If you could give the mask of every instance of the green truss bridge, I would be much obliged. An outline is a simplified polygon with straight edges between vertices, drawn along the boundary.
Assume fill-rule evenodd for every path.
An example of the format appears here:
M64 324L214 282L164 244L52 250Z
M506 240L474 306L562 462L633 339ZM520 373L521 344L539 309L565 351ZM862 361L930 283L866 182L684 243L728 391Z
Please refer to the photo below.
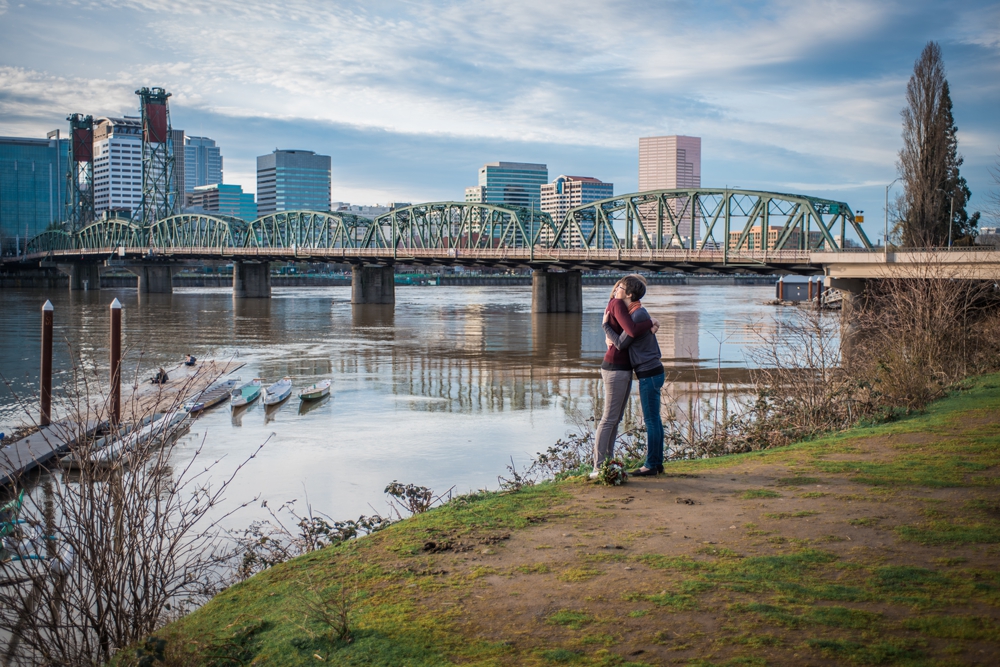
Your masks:
M127 220L112 218L95 222L74 233L50 230L30 240L24 255L15 261L55 264L71 275L71 288L99 286L99 266L120 266L139 275L140 291L169 292L171 272L181 264L223 261L234 264L234 295L250 297L270 295L269 261L342 262L354 264L354 301L392 303L392 267L396 264L525 267L535 270L535 301L552 301L541 310L579 310L579 271L606 269L654 271L788 273L823 274L825 262L817 258L844 252L848 226L860 241L860 251L873 249L858 219L846 203L802 195L733 189L698 188L641 192L613 197L570 209L560 221L536 210L476 203L444 201L411 205L373 219L338 212L286 211L248 221L226 216L195 213L174 215L144 227Z

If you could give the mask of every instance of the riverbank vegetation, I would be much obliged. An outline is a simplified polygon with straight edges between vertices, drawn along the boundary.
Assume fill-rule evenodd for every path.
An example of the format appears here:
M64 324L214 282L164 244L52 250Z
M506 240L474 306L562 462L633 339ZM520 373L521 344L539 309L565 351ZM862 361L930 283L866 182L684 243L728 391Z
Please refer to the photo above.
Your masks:
M946 397L898 420L784 447L721 457L667 463L665 475L631 481L623 487L596 486L579 477L460 497L357 540L341 542L272 567L222 593L203 608L160 631L145 647L119 655L119 664L299 665L325 662L341 665L651 665L655 664L744 665L821 663L838 664L986 664L1000 657L1000 509L997 505L1000 457L1000 375L987 375L951 388Z

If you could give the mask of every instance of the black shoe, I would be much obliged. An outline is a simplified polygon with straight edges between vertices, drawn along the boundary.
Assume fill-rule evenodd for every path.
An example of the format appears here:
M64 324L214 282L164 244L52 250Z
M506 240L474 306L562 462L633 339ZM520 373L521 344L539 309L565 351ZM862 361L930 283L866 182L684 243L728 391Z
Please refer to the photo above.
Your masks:
M657 468L657 473L663 474L662 473L664 472L664 468L663 464L658 464L656 470Z
M640 468L629 472L629 476L654 476L658 474L658 471L655 469L644 469Z

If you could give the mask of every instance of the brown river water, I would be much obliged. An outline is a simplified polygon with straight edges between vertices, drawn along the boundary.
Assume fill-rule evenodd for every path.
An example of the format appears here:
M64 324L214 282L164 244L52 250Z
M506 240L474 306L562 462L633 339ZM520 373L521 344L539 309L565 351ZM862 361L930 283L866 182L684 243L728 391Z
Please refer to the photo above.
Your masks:
M144 377L190 353L200 358L235 358L246 364L237 375L274 381L288 374L294 382L293 397L272 412L257 404L234 416L227 403L200 416L176 449L184 457L204 442L205 461L222 461L212 474L222 477L266 440L264 450L241 470L227 496L233 505L258 495L273 505L296 497L338 520L387 510L382 488L394 480L426 486L440 492L454 486L456 493L497 486L497 477L512 460L520 467L594 413L594 397L601 393L599 369L605 346L600 317L611 287L584 287L584 314L530 314L530 287L399 286L394 307L350 305L350 288L276 288L270 300L233 300L230 289L178 289L171 295L140 295L129 289L86 292L0 289L0 371L8 386L0 388L0 432L25 421L25 406L37 412L40 312L47 297L55 306L55 392L71 383L71 353L82 367L106 379L108 352L108 305L116 296L124 305L126 365ZM774 286L653 286L642 303L663 325L657 335L675 392L684 393L703 379L713 379L718 369L739 382L750 363L746 354L758 331L768 332L785 313L763 303L774 296ZM299 389L327 377L333 380L331 397L303 411L295 394ZM249 523L260 511L248 507L231 520L233 527Z

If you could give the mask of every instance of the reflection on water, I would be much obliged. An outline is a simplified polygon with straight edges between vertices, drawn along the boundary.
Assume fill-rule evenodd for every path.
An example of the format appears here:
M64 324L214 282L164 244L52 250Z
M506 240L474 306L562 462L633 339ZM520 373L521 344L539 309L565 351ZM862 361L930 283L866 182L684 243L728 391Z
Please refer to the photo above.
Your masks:
M259 493L266 499L284 500L308 494L314 506L339 518L383 508L382 488L394 479L443 489L455 485L462 490L493 486L511 457L521 465L592 414L601 397L599 366L605 349L601 318L608 287L584 288L584 314L531 314L529 287L398 287L396 306L350 305L350 288L276 288L271 299L233 299L229 289L178 289L173 295L138 295L130 289L87 292L20 290L0 291L0 370L19 396L31 396L37 382L40 306L47 297L55 304L56 391L70 385L70 350L103 380L107 371L108 303L117 296L124 305L126 365L144 377L190 353L200 358L234 358L247 365L237 373L245 379L261 377L267 384L287 375L293 379L293 402L299 389L321 379L332 378L331 398L299 406L284 404L271 412L257 403L234 412L226 403L198 417L180 449L191 452L204 441L206 457L224 460L217 473L224 474L266 440L268 445L240 474L230 496L235 503ZM694 394L721 373L731 380L746 381L745 345L775 312L761 303L772 297L772 287L651 286L642 304L662 323L657 335L675 395ZM0 398L0 432L22 421L20 410L9 392Z

